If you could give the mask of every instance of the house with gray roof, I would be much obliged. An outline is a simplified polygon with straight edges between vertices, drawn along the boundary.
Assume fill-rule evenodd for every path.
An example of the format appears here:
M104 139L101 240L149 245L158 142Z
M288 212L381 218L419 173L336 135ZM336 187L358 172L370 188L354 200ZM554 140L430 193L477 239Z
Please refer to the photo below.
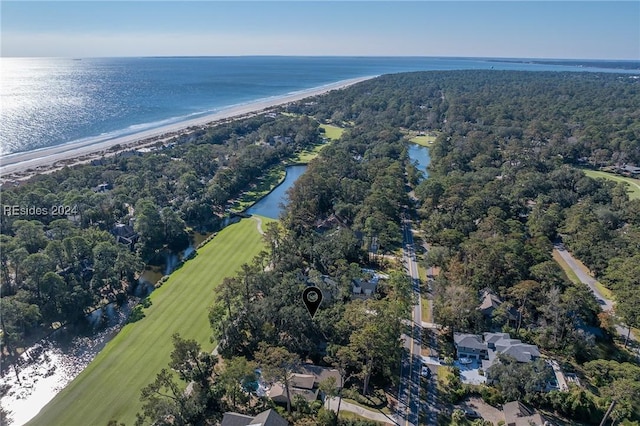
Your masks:
M272 408L261 413L254 417L232 412L225 413L220 426L289 426L289 423L283 418Z
M466 358L476 360L488 359L488 351L486 343L482 341L482 336L473 334L454 333L454 345L455 343L458 358Z
M481 302L478 309L486 319L492 319L494 312L504 304L504 301L497 295L488 289L485 289L480 292L480 298ZM507 320L509 324L515 324L517 321L519 316L519 312L511 306L506 311Z
M309 402L315 401L319 395L319 386L321 382L331 377L335 378L336 387L342 388L342 378L337 369L335 369L309 364L304 364L297 373L291 375L289 385L290 396L292 400L296 395L300 396ZM275 403L287 404L287 395L286 390L283 384L279 382L276 382L271 385L267 394Z
M514 401L503 404L503 413L505 417L505 426L546 426L551 424L542 417L537 411L526 406L518 401Z
M499 354L503 354L508 355L514 358L519 362L531 362L540 357L540 353L537 346L524 343L517 339L511 339L509 333L484 333L482 335L454 333L454 345L455 343L458 358L465 358L482 361L482 366L485 370L491 366Z

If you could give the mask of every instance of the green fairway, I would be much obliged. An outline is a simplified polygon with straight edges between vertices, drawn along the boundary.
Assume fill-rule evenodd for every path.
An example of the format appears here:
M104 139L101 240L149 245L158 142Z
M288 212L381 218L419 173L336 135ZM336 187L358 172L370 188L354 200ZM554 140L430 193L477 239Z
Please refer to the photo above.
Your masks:
M428 147L435 142L437 138L437 134L427 134L429 135L415 136L409 139L410 142L423 146Z
M313 148L305 150L299 153L296 157L292 158L290 162L294 164L307 164L316 157L318 156L319 152L327 146L331 141L339 139L344 131L344 129L333 125L322 124L319 126L325 130L324 134L329 141L328 143L324 143L316 145Z
M198 251L198 255L172 274L169 280L149 297L153 305L144 310L145 318L124 327L118 334L96 357L84 371L49 403L28 425L63 426L105 426L112 418L129 426L134 424L136 412L140 409L140 389L154 380L157 373L169 363L172 347L171 334L178 332L185 338L195 339L202 344L204 350L211 351L214 345L209 341L211 331L208 321L208 309L214 299L214 290L224 277L233 276L243 263L250 262L263 247L256 220L249 218L224 229L210 242ZM263 224L272 219L262 218Z
M581 169L586 175L592 178L602 178L610 180L617 182L625 182L629 184L629 191L628 189L630 199L640 199L640 180L617 175L612 173L605 172L586 169Z
M336 140L340 138L345 130L343 128L332 125L324 124L320 124L320 128L324 129L325 133L324 133L326 137L332 140Z

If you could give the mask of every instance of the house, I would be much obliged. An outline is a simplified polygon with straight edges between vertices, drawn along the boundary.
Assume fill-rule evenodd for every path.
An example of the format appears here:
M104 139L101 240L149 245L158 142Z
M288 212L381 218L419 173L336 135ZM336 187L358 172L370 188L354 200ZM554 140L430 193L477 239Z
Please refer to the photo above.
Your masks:
M115 237L117 242L128 245L131 250L133 250L136 242L138 241L139 236L131 225L127 225L120 223L116 223L114 227L111 230L111 234Z
M494 311L500 307L504 302L501 298L488 289L483 289L480 294L481 302L478 308L481 312L485 318L490 319L493 317ZM506 311L508 321L510 324L514 324L518 321L519 312L512 307L509 307Z
M342 378L338 370L309 364L304 364L297 373L292 374L290 381L290 396L292 399L297 395L303 397L306 401L311 402L315 401L319 395L319 384L330 377L334 377L336 381L336 385L340 388L342 387ZM284 386L280 381L272 384L267 394L275 403L287 404L287 394Z
M483 342L482 337L478 335L458 333L454 333L454 343L456 347L457 354L459 359L464 358L479 360L488 359L488 352L487 345Z
M551 423L545 420L537 411L526 406L518 401L514 401L503 404L503 413L505 417L505 426L542 426L551 425Z
M290 386L289 390L291 399L293 399L297 396L303 397L306 401L311 402L316 400L318 396L318 388L314 386L314 375L298 374L294 373L290 379ZM287 404L287 393L284 384L277 382L271 386L268 395L275 403Z
M377 281L375 282L366 280L356 279L358 280L353 280L352 285L352 291L353 295L368 297L372 296L375 292L377 287Z
M232 412L228 412L224 414L221 426L287 426L290 424L273 409L268 410L263 412L254 417Z
M358 279L352 281L352 294L355 296L367 298L371 297L376 291L378 283L380 279L389 279L388 275L379 273L377 273L373 270L369 269L362 269L362 272L366 274L370 278L366 279Z
M625 165L619 168L620 173L626 175L633 176L631 177L640 175L640 167L635 166L626 164Z
M103 183L93 188L93 191L97 193L104 192L105 192L112 189L112 185L108 183Z
M464 358L482 361L482 368L486 370L492 365L499 354L509 355L514 358L519 362L531 362L540 357L540 353L537 346L524 343L517 339L511 339L509 333L485 333L481 335L458 333L454 333L454 342L459 359Z
M536 345L522 343L519 339L511 339L509 333L484 333L484 339L490 353L496 353L508 355L514 358L519 362L531 362L540 357L540 353Z

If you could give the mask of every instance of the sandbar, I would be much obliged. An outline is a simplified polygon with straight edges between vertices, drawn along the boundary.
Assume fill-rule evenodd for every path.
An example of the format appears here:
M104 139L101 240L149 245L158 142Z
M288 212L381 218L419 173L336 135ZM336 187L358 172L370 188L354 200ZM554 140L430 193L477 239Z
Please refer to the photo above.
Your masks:
M96 137L29 151L11 154L0 157L0 183L23 181L38 173L47 173L61 168L65 166L87 162L108 155L114 155L117 151L109 151L112 147L119 146L118 151L126 150L152 144L177 136L194 127L200 127L214 124L220 121L239 118L264 111L270 108L286 104L347 87L354 84L376 77L377 76L366 76L341 81L280 96L262 99L244 104L236 105L225 108L212 114L122 136L112 137Z

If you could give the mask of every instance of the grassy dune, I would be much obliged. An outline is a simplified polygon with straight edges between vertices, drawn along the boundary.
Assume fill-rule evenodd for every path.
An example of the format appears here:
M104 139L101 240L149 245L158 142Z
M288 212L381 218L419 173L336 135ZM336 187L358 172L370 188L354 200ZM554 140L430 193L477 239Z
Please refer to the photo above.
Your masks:
M630 199L640 199L640 180L617 175L612 173L605 172L586 169L581 169L586 175L594 179L598 178L602 178L610 180L617 182L626 182L629 186L629 191L628 189Z
M170 279L150 296L152 305L144 310L145 318L126 326L96 357L90 365L31 421L28 425L63 426L104 426L112 418L129 426L134 424L136 412L140 409L140 389L152 381L157 373L168 364L172 348L171 335L178 332L185 338L195 339L200 342L205 350L213 350L213 344L209 341L211 330L208 321L208 309L214 299L214 290L224 277L234 275L243 263L249 262L263 247L261 237L257 230L257 222L253 219L244 219L239 223L232 225L223 230L210 242L198 251L197 256L171 275ZM264 223L271 219L262 218Z

